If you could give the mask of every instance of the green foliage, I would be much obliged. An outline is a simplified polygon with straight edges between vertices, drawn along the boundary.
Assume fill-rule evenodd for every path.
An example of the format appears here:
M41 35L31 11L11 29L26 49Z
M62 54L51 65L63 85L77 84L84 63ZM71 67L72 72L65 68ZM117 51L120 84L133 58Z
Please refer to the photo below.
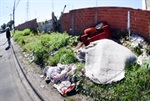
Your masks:
M50 63L49 61L50 65L57 65L59 63L64 64L68 64L76 62L77 60L72 49L67 49L63 48L59 50L58 51L56 54L56 56L55 54L53 58L52 55L49 59Z
M24 36L26 36L30 35L30 31L31 33L30 29L24 29L26 30L22 30L24 31L22 32Z
M17 32L13 33L14 37L14 40L18 42L22 47L24 50L30 53L32 52L30 51L34 51L35 61L34 59L35 63L36 63L43 66L48 63L50 63L52 65L57 65L58 61L59 62L63 64L71 63L75 61L76 61L76 59L74 55L74 53L72 49L64 49L61 47L65 47L71 44L72 41L69 41L69 37L67 33L60 34L60 33L42 34L41 35L33 34L32 30L26 29L22 31L15 31ZM56 51L58 50L57 54L54 56L51 55L54 50Z
M70 46L76 46L78 42L78 37L76 36L70 36L68 42Z
M147 57L145 61L142 65L142 66L140 67L145 68L150 70L150 57Z
M36 63L44 65L45 63L49 63L50 62L46 61L51 57L51 53L54 49L56 50L60 49L60 48L65 46L69 44L67 44L68 36L66 33L62 34L58 33L51 33L53 34L48 35L50 34L45 34L40 36L38 46L34 48L35 54L36 59L35 57L35 59ZM51 65L56 65L57 62L58 64L58 55L57 55L52 59L51 59L52 61L50 63ZM64 59L62 59L62 62L64 62L65 64L66 60L65 62L63 61ZM70 55L69 57L71 57ZM59 55L60 57L60 54Z
M31 41L35 41L36 35L34 39L34 37L30 37L33 35L31 30L30 29L26 29L22 31L20 31L16 30L14 34L14 31L10 32L13 34L13 39L19 43L19 45L20 45L25 49L23 50L27 50L24 48L26 47L27 48L25 45L28 43L33 42ZM31 49L26 49L29 50ZM25 47L23 47L24 45Z
M85 68L85 64L83 63L78 63L77 61L76 66L77 64L77 70L76 68L75 74L78 75L81 71L82 73L84 66Z
M25 42L26 42L22 32L20 31L15 31L17 32L13 33L14 37L13 35L14 40L18 42L20 44L18 45L22 45L21 46L25 44Z
M150 80L150 70L143 68L139 68L141 67L137 64L134 64L126 68L126 74L125 79L122 80L116 83L109 84L105 85L99 84L95 84L91 82L85 77L83 75L81 82L80 80L80 85L78 85L79 92L85 95L90 96L96 101L104 101L102 100L112 101L116 100L123 101L129 100L136 101L134 100L143 101L148 101L146 100L150 99L150 84L149 86Z
M51 49L49 50L52 51L54 49L58 49L67 45L68 45L67 41L69 36L65 33L64 34L56 33L51 33L53 34L48 35L50 34L45 34L41 36L41 44L46 47Z
M10 29L11 31L12 27L12 24L13 26L14 22L15 21L11 20L7 23L7 27L11 28Z
M137 56L141 55L142 53L140 46L135 46L137 47L133 47L132 50Z
M34 52L35 60L34 59L35 63L37 63L39 65L44 65L44 61L45 57L44 59L45 55L44 53L45 53L44 47L43 49L43 46L42 46L40 41L39 41L35 43L33 48Z
M5 22L2 26L1 24L1 27L4 31L6 27L6 26Z
M137 64L136 63L127 67L126 68L126 74L124 79L118 82L110 84L104 85L100 84L96 84L92 82L86 76L85 78L84 69L84 63L77 63L77 68L75 72L75 74L77 78L78 83L77 84L76 91L85 95L88 96L92 97L95 101L112 101L116 100L121 101L127 100L140 101L146 101L150 99L150 79L150 68L149 70L150 63L149 59L141 66L146 68L142 68ZM33 32L27 29L23 31L17 31L13 33L14 37L15 42L16 41L23 47L24 51L31 53L31 51L34 51L35 60L33 61L38 64L43 66L48 65L57 65L57 63L68 64L77 62L76 58L72 49L70 48L73 46L78 42L76 37L68 36L67 32L62 34L61 33L41 34L42 35L33 34ZM141 52L140 47L133 49L133 51L138 54L142 54L139 52ZM146 50L149 52L149 49Z

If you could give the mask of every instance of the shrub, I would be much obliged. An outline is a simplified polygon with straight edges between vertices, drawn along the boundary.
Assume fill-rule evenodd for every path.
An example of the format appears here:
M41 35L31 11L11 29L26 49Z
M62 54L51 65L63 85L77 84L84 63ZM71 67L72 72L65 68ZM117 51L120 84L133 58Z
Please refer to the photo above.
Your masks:
M35 63L37 63L39 65L44 65L44 56L45 52L43 46L42 46L40 41L37 41L34 45L33 49L34 51L35 61L34 59Z
M40 35L33 43L32 40L28 43L24 46L24 50L30 51L32 50L34 51L35 61L36 63L44 66L46 63L50 63L51 65L55 65L59 62L58 61L60 62L60 58L59 56L63 57L61 59L61 63L66 64L64 63L69 63L73 60L70 60L76 58L73 55L73 51L71 50L64 51L62 52L66 54L64 56L60 55L62 51L61 49L62 47L66 47L68 44L68 36L69 38L68 34L64 33L65 34L55 33L51 33L53 34L48 34ZM59 50L60 48L61 52L58 52L59 55L54 56L54 59L51 55L51 53L55 50ZM28 37L27 40L28 38L28 40L32 38L29 38L28 36L24 36L24 37ZM49 60L48 59L52 61L50 62L46 61ZM65 58L67 55L68 59ZM68 54L64 52L69 52ZM28 49L29 48L31 49Z
M26 36L30 35L30 31L31 33L30 29L24 29L26 30L22 30L24 31L22 32L24 36Z
M76 62L77 59L76 58L74 55L74 53L72 49L67 49L63 48L59 50L58 51L54 56L55 57L50 56L52 57L49 57L49 64L52 65L57 65L59 63L64 64L68 64Z
M21 31L17 31L13 34L14 36L13 37L15 41L17 41L19 44L20 45L22 46L23 45L27 42L26 41L23 35L23 32Z

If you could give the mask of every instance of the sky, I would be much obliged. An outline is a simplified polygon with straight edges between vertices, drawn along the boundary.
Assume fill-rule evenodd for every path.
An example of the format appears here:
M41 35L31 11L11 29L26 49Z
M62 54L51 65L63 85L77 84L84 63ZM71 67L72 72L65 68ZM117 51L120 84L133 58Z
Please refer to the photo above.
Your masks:
M66 4L65 13L71 11L69 10L84 8L93 7L97 6L98 7L128 7L136 9L142 9L142 0L0 0L0 25L1 25L8 22L13 18L12 13L13 15L13 11L14 1L15 3L15 24L16 26L20 24L33 19L36 18L38 22L45 21L51 19L51 14L53 11L58 19L60 15L63 10L63 9Z

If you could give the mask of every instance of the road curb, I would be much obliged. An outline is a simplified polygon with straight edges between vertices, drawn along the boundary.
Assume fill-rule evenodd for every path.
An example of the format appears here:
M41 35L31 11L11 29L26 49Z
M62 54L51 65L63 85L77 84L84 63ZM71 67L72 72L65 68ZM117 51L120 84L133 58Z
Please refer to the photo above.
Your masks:
M21 65L21 64L17 57L15 50L13 46L13 44L10 46L12 47L12 51L14 55L13 56L15 61L17 72L20 78L23 85L26 89L28 93L28 94L33 101L44 101L43 97L38 93L31 83L26 75L26 74L22 66Z

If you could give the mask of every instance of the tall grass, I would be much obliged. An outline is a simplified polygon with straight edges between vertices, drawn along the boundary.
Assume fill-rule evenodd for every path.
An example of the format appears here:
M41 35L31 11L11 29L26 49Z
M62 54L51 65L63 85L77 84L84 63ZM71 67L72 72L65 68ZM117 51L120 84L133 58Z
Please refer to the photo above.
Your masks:
M76 70L76 81L78 82L75 90L84 95L92 97L95 101L144 101L148 101L150 98L150 66L150 58L148 58L148 59L144 64L142 67L135 63L127 67L126 68L125 72L126 70L125 78L119 82L105 85L100 84L96 84L90 81L84 74L84 64L77 63L78 67ZM63 33L39 34L34 35L31 31L27 30L24 30L26 31L16 31L14 35L14 40L16 41L23 47L24 51L29 52L34 51L35 60L33 61L38 64L42 66L49 65L57 65L57 63L68 64L77 62L74 52L71 48L73 44L77 42L77 38L75 37L70 37L67 33ZM139 48L134 50L135 52L140 53ZM147 51L149 52L149 48Z
M57 65L58 63L65 64L75 63L77 60L72 49L60 48L62 49L58 50L57 54L53 56L50 56L49 59L49 64L52 65Z
M24 50L25 51L31 53L29 52L34 51L35 61L34 59L35 63L36 63L43 66L46 65L58 65L56 64L60 62L60 63L65 64L75 62L76 58L75 57L72 49L71 48L67 49L62 49L60 48L67 47L72 44L72 43L75 39L76 38L71 39L67 33L60 34L62 33L41 34L37 35L38 34L34 35L29 29L25 29L24 31L16 31L16 33L14 35L14 40L16 41L21 45ZM58 53L54 56L52 56L52 52L55 52L53 51L58 51Z
M78 87L79 92L87 96L91 96L95 101L130 101L148 101L150 98L150 78L150 70L146 69L147 68L142 68L137 64L135 63L126 68L126 75L124 79L116 83L109 84L105 85L100 84L96 84L90 81L89 80L89 79L85 77L79 78L80 82L80 86L79 84Z

